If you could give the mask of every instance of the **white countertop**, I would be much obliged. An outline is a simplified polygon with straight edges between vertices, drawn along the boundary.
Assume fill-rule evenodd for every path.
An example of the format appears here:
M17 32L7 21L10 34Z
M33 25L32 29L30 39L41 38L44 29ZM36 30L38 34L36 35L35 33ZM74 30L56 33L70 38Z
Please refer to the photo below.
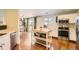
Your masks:
M16 32L16 31L9 29L5 29L7 30L0 30L0 33L7 33Z
M42 30L38 29L34 29L34 31L44 32L48 32L52 30L46 29L43 28Z

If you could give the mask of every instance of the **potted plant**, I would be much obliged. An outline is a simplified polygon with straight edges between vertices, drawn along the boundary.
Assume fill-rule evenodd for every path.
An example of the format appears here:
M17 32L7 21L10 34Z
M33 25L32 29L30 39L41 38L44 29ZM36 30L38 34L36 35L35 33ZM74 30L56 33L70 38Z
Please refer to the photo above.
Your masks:
M26 30L26 24L25 20L27 19L23 18L22 23L22 24L24 28L24 33Z

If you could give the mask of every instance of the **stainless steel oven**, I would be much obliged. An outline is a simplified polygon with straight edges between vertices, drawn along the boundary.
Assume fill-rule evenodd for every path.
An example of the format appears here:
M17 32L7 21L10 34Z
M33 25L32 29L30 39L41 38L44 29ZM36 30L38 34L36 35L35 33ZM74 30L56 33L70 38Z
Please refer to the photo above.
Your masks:
M69 37L69 31L64 31L66 30L62 31L58 31L58 36L63 37Z
M69 35L69 25L68 27L69 20L59 20L59 24L58 31L58 36L63 37L67 37L68 39Z

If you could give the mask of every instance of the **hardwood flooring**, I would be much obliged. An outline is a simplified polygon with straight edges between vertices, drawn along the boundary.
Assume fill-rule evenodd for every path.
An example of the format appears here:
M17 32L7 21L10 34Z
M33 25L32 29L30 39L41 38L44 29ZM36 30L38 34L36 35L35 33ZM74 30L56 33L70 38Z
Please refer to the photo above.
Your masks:
M76 50L76 48L77 50L76 45L77 47L76 42L69 41L60 39L54 39L53 37L52 42L52 46L54 50Z
M46 50L46 48L45 47L38 44L36 44L32 45L31 40L31 33L28 33L22 32L20 36L20 41L21 39L20 44L19 46L18 44L15 48L15 50Z
M31 33L22 32L20 36L20 41L21 39L20 44L21 45L19 45L14 49L19 50L45 50L47 49L43 46L39 44L35 44L37 43L33 44L30 42L32 42L31 38L32 40L31 35ZM60 39L52 38L51 37L51 42L53 43L51 43L53 50L78 50L76 42L68 41Z

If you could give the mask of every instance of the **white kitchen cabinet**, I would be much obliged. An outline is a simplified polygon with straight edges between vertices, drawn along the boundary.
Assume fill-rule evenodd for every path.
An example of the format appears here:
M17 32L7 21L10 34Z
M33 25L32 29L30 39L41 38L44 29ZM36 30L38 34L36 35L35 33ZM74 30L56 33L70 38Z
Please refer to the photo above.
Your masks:
M69 23L76 23L76 18L77 14L70 14L69 17Z
M70 14L58 15L58 19L61 20L63 20L68 19L69 21L69 23L76 23L76 19L75 19L78 14L79 13L74 13Z
M60 15L58 16L58 20L63 20L68 19L69 21L69 40L76 41L76 19L78 15L78 13L71 13L73 14L68 14Z
M0 10L0 25L6 25L5 13L5 10L1 9L3 10Z
M2 45L2 49L0 46L0 49L5 50L10 50L11 49L10 46L10 34L9 33L1 36L0 37L0 45Z
M76 41L77 41L76 38L76 29L74 28L75 29L71 28L70 29L69 35L70 33L69 38L69 40Z
M39 28L44 26L44 17L37 17L37 27L35 28Z

